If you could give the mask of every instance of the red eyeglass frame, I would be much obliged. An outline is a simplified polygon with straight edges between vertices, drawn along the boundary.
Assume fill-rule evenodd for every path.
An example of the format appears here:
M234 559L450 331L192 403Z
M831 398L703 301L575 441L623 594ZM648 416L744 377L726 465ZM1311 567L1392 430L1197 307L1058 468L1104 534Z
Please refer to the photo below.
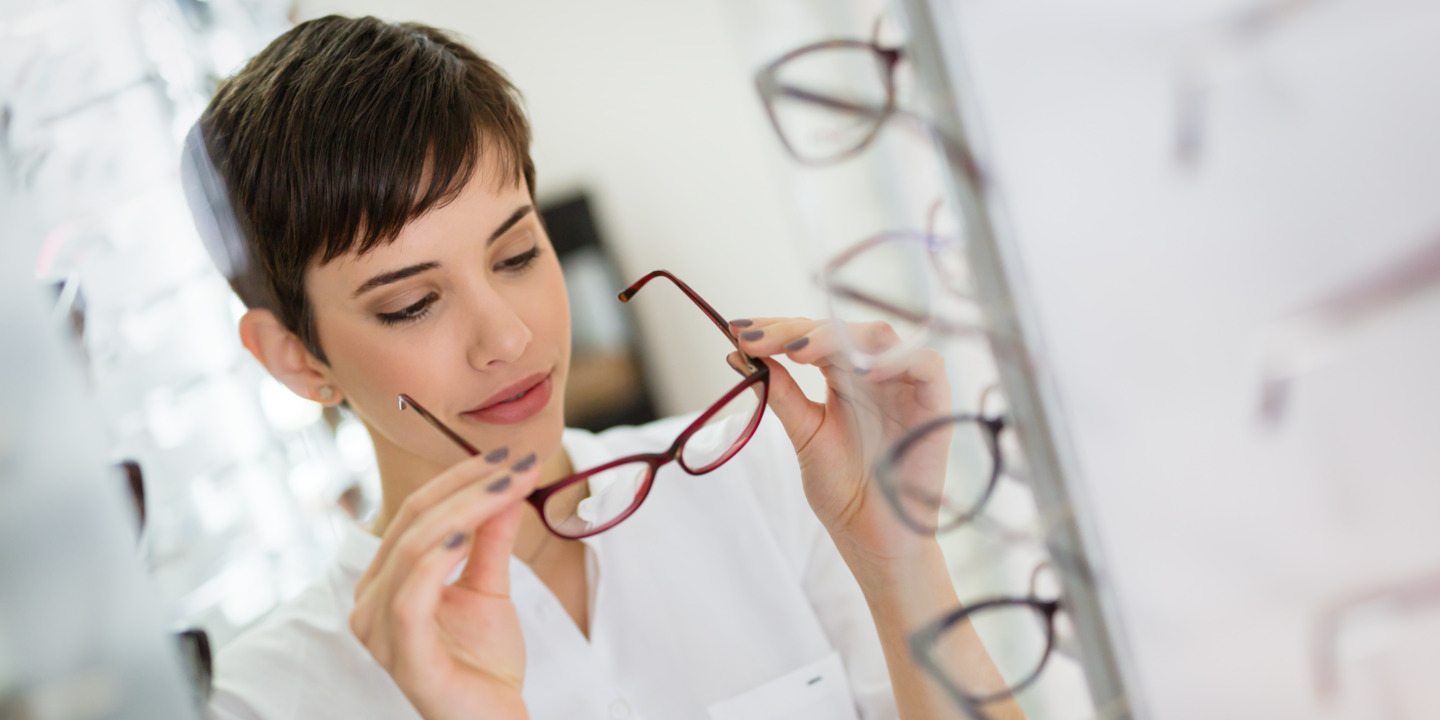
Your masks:
M681 432L667 450L659 453L645 453L626 456L569 476L531 492L526 498L550 532L562 538L577 539L592 536L613 528L636 511L647 497L658 469L671 461L676 461L685 472L698 476L712 471L727 462L746 445L760 422L768 400L770 373L768 365L744 352L723 317L707 302L685 283L668 271L658 270L649 273L619 294L619 301L627 302L653 278L662 277L671 281L709 317L735 347L745 364L746 370L736 370L745 378L703 412ZM648 468L642 484L629 508L613 520L580 533L562 532L552 525L544 510L546 501L560 492L595 475L623 465L643 462ZM681 455L685 443L726 405L756 384L760 384L759 395L761 401L742 434L720 458L700 468L690 468ZM412 409L453 442L471 455L479 455L480 451L406 394L399 394L399 407Z

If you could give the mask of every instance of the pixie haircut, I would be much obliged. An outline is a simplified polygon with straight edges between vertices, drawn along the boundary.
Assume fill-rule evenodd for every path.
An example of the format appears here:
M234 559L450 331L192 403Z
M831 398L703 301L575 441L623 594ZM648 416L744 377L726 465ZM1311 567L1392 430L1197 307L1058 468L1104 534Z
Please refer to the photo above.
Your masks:
M325 264L349 253L363 254L396 238L407 223L454 200L480 166L484 153L496 153L501 176L489 179L501 188L523 181L533 198L535 169L529 153L530 131L517 91L500 70L446 32L416 23L389 23L372 17L348 18L333 15L302 23L280 36L219 87L199 123L215 167L226 182L238 224L250 244L248 270L230 282L247 307L271 309L320 361L328 362L319 344L313 313L304 288L305 271L313 260Z

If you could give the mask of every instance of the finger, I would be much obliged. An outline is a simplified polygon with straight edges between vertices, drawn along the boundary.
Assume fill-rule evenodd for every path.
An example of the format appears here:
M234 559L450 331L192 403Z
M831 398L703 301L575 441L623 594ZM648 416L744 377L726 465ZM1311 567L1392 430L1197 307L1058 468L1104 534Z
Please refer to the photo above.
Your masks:
M844 326L830 322L820 322L811 327L803 334L788 341L782 348L791 361L823 368L835 365L847 370L854 368L846 356L846 348L856 346L855 337L860 333L861 328ZM852 335L848 342L842 337L842 333ZM866 335L875 335L873 331L864 329ZM873 341L867 341L866 346L877 344Z
M772 356L788 352L786 345L799 339L825 321L804 318L768 318L756 320L751 324L735 333L740 346L746 353L756 357ZM733 331L736 321L732 321Z
M760 360L769 367L770 375L767 404L780 420L796 450L803 450L820 426L824 418L824 406L808 399L788 371L777 360L765 358ZM738 367L741 361L738 353L732 353L726 358L732 367Z
M473 528L481 526L489 519L520 503L539 481L540 469L533 466L523 473L511 473L486 485L472 484L453 494L416 519L408 530L400 536L387 556L376 558L371 567L379 567L370 584L359 597L352 627L362 639L368 639L374 652L386 655L391 631L387 628L398 612L397 603L409 602L398 597L399 588L407 586L413 576L438 545L460 551L446 570L434 583L438 588L469 548Z
M511 585L509 569L515 541L524 511L524 503L516 503L492 517L476 528L466 564L453 586L486 595L509 598Z
M463 559L466 545L463 534L455 533L427 550L407 567L405 576L395 585L383 611L372 616L367 646L380 664L393 672L399 665L428 667L426 659L439 649L435 626L435 617L446 578Z
M882 365L878 365L865 373L865 380L874 383L886 382L895 379L901 379L919 384L931 383L946 377L945 366L943 355L937 351L929 348L920 348L912 352L908 352Z
M401 537L387 561L401 568L405 568L437 543L446 542L459 533L469 541L476 529L514 505L520 504L539 482L540 469L536 466L524 472L507 474L487 484L476 483L461 489L426 512Z
M437 476L410 494L402 503L388 524L376 557L388 555L398 538L407 530L417 517L439 502L469 484L498 479L508 467L497 464L509 459L508 448L502 447L488 453L463 460ZM378 570L377 564L372 562L357 584L357 597Z
M375 605L378 613L392 590L406 576L408 566L432 547L457 533L468 535L475 528L509 504L523 498L539 482L540 464L531 456L511 466L507 472L493 474L482 481L463 486L413 519L402 533L395 527L387 532L388 547L384 542L356 590L356 606ZM526 468L521 472L515 472L516 467Z

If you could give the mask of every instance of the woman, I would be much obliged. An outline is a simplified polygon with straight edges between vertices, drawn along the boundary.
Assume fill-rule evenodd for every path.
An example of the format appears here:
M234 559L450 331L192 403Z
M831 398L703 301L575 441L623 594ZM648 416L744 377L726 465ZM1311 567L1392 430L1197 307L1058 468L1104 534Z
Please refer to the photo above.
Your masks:
M938 545L901 527L875 488L856 431L865 424L888 437L947 410L949 392L939 355L921 352L908 366L856 376L841 360L834 327L801 317L731 321L742 350L769 368L769 409L746 448L703 478L689 478L672 464L661 470L646 505L614 530L578 541L558 538L523 500L536 488L626 454L664 450L691 419L679 418L595 435L563 428L562 402L569 362L569 315L561 269L534 207L528 126L513 88L494 67L445 34L428 27L332 16L301 24L275 41L221 87L192 135L214 175L201 173L197 223L249 310L239 323L243 344L277 379L299 395L327 404L345 403L369 429L384 493L374 525L345 539L337 564L321 581L226 647L217 660L214 714L222 718L746 718L951 717L954 713L908 658L908 631L957 604ZM830 387L824 404L809 401L773 355L820 367ZM1001 682L974 635L949 652L976 682ZM472 457L395 401L403 392L482 453ZM888 326L851 329L872 350L894 343ZM756 372L738 352L727 359L743 376ZM941 477L945 448L938 448L927 471ZM1008 704L989 708L994 716L1020 713Z

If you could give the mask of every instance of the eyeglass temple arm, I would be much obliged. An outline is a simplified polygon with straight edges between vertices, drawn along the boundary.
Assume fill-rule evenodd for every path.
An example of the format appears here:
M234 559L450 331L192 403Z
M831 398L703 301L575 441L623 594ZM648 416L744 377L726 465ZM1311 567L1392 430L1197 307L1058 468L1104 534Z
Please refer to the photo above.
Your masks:
M473 446L406 394L399 394L398 399L399 407L402 411L408 407L416 412L436 429L445 435L453 442L473 456L482 454Z
M691 300L702 310L736 348L742 358L753 371L764 365L740 348L738 339L730 329L727 321L706 301L684 282L668 271L664 270L655 270L645 275L618 295L619 300L626 303L655 277L663 277L671 281Z
M849 102L835 98L811 92L804 89L782 84L776 82L774 92L836 111L868 117L885 117L893 111L891 107L877 107Z

